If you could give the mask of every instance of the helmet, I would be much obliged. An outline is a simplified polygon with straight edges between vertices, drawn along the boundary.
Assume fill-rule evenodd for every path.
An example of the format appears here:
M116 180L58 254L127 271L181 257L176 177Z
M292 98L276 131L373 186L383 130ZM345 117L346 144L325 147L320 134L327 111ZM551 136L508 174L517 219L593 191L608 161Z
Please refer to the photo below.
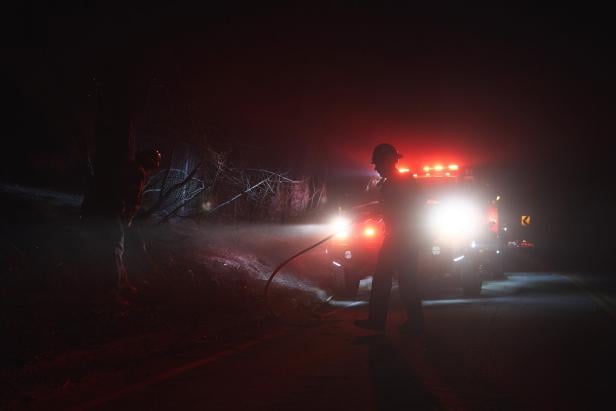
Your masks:
M373 151L372 158L372 163L376 163L377 159L388 157L395 158L396 160L402 157L398 152L393 145L387 143L383 143L376 146Z
M160 151L157 149L150 149L148 150L143 150L137 153L136 159L144 168L149 169L154 169L159 168L162 157Z

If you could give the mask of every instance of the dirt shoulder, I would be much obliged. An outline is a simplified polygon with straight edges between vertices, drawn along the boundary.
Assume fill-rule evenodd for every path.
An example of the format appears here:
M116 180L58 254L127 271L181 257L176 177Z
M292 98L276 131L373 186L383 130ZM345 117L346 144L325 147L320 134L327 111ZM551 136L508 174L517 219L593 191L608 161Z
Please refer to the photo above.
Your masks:
M1 263L3 268L1 321L2 335L7 336L1 359L1 407L16 408L35 406L53 398L78 395L91 385L115 384L120 380L139 378L130 371L145 363L160 364L175 356L215 351L229 344L271 332L289 321L307 321L328 296L317 280L298 277L291 270L281 274L281 283L273 288L271 304L282 317L272 314L262 298L265 280L282 255L308 241L318 233L312 232L296 244L285 240L285 229L202 226L185 222L156 226L144 226L127 236L127 265L132 281L138 286L138 293L130 298L128 306L106 310L93 307L83 286L91 269L91 262L82 250L88 239L88 231L78 218L78 199L56 192L0 189L3 203L8 205L9 212L0 222L2 229ZM296 272L317 272L318 266L305 263L296 264Z

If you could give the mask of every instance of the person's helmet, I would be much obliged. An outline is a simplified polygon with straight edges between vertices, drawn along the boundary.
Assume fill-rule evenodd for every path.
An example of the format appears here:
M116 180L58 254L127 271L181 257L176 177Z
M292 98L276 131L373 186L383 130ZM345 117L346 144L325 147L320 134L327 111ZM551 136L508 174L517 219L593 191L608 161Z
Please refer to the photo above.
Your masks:
M159 168L162 157L160 151L156 149L150 149L148 150L143 150L137 153L136 159L145 169L149 169L151 170Z
M400 159L403 156L397 151L393 145L387 143L383 143L376 146L373 151L372 158L373 165L379 159L388 158Z

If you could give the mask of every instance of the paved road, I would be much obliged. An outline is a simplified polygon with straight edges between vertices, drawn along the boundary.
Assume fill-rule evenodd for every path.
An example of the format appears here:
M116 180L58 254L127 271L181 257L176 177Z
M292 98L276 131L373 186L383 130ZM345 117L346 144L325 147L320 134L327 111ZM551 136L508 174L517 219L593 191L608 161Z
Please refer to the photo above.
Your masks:
M365 287L356 301L334 301L318 320L287 326L280 332L249 340L223 351L198 358L179 360L162 372L158 371L136 383L127 383L122 391L100 393L95 401L83 403L81 408L98 409L291 409L295 410L436 409L594 409L612 403L612 394L616 386L612 373L616 371L616 325L610 300L598 290L587 287L583 276L571 277L553 273L509 273L507 280L485 283L481 298L465 299L452 292L448 297L423 302L430 331L423 337L400 337L395 326L404 320L398 301L394 299L386 333L381 335L353 328L352 320L366 316Z

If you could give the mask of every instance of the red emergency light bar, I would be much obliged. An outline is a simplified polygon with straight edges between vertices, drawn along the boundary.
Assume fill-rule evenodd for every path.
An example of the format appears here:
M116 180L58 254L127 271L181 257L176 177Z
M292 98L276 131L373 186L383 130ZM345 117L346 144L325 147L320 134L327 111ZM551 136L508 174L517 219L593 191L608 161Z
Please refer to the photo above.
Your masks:
M438 164L432 167L428 166L424 166L423 168L424 172L428 173L428 172L432 171L436 171L439 172L447 170L452 171L458 171L459 169L459 165L455 164L451 164L446 167L442 165Z
M433 166L424 166L423 169L424 173L413 173L413 178L428 177L456 177L459 169L459 165L455 164L450 164L447 166L445 166L438 164ZM398 168L398 173L408 173L412 170L408 167L403 166Z
M437 164L433 166L427 166L427 165L423 167L423 173L418 174L414 174L414 177L457 177L457 171L461 168L456 164L450 164L446 166L441 164Z

